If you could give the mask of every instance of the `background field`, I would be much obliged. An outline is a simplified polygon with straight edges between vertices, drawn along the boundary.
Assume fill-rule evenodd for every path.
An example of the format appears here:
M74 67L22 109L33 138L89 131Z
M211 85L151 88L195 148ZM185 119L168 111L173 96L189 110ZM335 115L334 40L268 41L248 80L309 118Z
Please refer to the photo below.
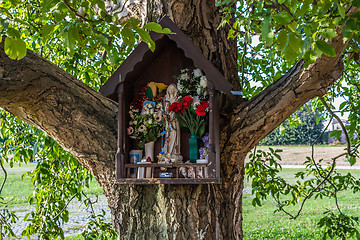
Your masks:
M307 156L311 156L311 146L300 146L294 145L296 146L271 146L271 148L276 149L281 149L284 151L278 154L282 157L281 165L303 165L304 161L305 161ZM324 159L323 164L326 164L331 161L331 158L336 156L341 153L345 152L345 146L316 145L314 149L314 156L315 160ZM345 166L350 167L350 165L345 156L338 158L336 162L337 166ZM264 151L268 151L269 147L265 146L260 146L256 148ZM354 166L360 167L360 160L358 159Z

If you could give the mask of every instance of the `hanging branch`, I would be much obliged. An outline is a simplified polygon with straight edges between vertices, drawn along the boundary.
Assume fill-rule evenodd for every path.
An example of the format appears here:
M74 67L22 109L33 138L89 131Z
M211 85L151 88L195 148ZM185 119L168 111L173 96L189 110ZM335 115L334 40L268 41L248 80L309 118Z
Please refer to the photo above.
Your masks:
M329 180L329 178L335 169L336 161L339 157L346 155L346 153L343 153L333 158L332 159L331 169L330 170L327 174L328 175L323 175L315 161L314 154L314 145L321 139L325 132L329 127L333 118L336 116L337 117L332 111L332 116L329 122L325 128L315 141L313 142L311 146L312 148L311 159L315 167L317 172L322 179L322 181L313 189L307 194L302 202L298 211L296 215L294 215L286 211L282 206L281 202L280 201L278 196L277 198L273 197L279 206L279 209L286 214L292 219L296 219L300 214L301 213L306 201L310 198L312 194L318 191L322 185L326 182L330 183L334 189L334 193L335 203L338 210L341 215L343 213L342 212L338 204L338 200L337 195L338 190L334 183ZM348 146L349 150L350 146Z
M2 169L2 172L3 170L5 176L4 177L2 184L0 188L0 197L2 192L2 191L4 187L5 183L7 179L7 172L3 165L3 163L1 159L0 160L0 165Z
M64 3L68 9L72 12L78 17L84 21L92 23L97 23L102 21L100 20L94 20L88 19L79 14L75 9L73 9L67 1L68 0L63 0Z
M332 116L337 120L341 127L343 132L344 132L346 138L347 144L347 152L351 157L351 146L350 139L349 137L346 129L340 118L334 113L326 102L323 97L319 97L319 98L325 107Z

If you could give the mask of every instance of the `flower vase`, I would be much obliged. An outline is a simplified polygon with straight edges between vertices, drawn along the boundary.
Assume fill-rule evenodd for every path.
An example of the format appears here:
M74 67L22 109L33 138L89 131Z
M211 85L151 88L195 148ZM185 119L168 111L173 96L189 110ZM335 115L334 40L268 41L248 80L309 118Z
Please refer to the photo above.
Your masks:
M154 143L153 141L145 144L145 158L148 163L154 162ZM151 178L151 168L149 167L147 168L146 169L146 174L145 178Z
M197 138L196 134L191 134L191 137L189 139L189 158L191 163L196 163L196 161L198 158L198 147Z
M154 143L153 141L151 142L145 143L145 157L146 161L150 162L153 162L154 160ZM150 161L149 160L150 157Z

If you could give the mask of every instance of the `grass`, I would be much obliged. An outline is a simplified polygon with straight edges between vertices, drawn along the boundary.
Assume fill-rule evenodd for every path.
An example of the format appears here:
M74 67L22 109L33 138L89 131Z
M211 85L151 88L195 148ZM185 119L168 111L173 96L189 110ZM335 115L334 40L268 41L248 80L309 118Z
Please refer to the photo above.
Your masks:
M322 213L329 209L336 210L334 199L311 199L305 203L305 207L300 217L295 220L291 220L287 215L281 212L274 213L275 208L275 203L270 197L265 201L261 207L253 207L251 203L252 199L251 194L244 194L243 199L243 221L244 239L310 239L322 239L323 234L323 230L316 225L320 218L322 217ZM343 212L355 216L360 216L360 207L357 203L360 201L360 197L359 193L353 194L349 189L347 191L340 193L338 198L340 206ZM300 169L283 169L281 175L291 181L294 181L293 177L296 172L300 171ZM338 170L339 172L344 173L350 172L359 179L360 175L360 170ZM299 206L289 207L288 209L292 214L298 211ZM249 187L251 183L248 181L245 182L245 187Z
M7 172L8 176L1 195L4 199L4 203L0 202L0 208L6 206L10 207L19 205L23 205L27 204L27 199L32 193L34 189L32 185L29 176L25 177L24 181L21 179L23 174L28 171L32 171L36 167L36 163L32 163L17 165L10 169L10 165L5 163L4 166ZM100 195L104 193L102 189L95 179L90 183L90 188L85 188L84 193L90 195L96 195L94 194ZM0 170L0 185L5 177L4 173Z
M251 194L244 194L243 199L243 221L244 238L249 240L258 239L322 239L323 232L316 224L321 217L323 212L327 209L335 209L334 200L330 199L315 200L311 199L305 205L304 211L298 219L294 220L290 220L288 216L282 213L274 213L275 207L274 201L269 196L268 200L264 201L261 207L253 207L251 203L252 199ZM10 205L24 205L28 195L32 194L33 188L28 177L22 182L21 175L26 172L35 168L35 164L31 163L11 168L7 166L8 174L8 179L2 194L9 202ZM360 207L358 204L360 201L360 194L352 194L349 190L339 194L339 202L341 207L344 212L356 216L360 216ZM280 175L291 182L295 181L293 177L295 173L302 169L283 169ZM85 191L89 194L102 194L102 190L98 183L94 180L91 184L90 188ZM338 170L339 172L344 173L350 172L359 179L360 177L360 170ZM80 240L85 239L80 235L66 237L67 240ZM288 209L293 213L297 211L298 207L293 207ZM245 187L251 186L249 181L245 181ZM3 173L0 177L0 181L4 178Z
M1 195L4 199L5 205L9 206L22 205L26 203L28 197L33 191L33 187L28 177L23 182L21 178L23 174L34 169L36 165L35 163L31 163L27 164L17 165L10 169L10 165L5 163L4 166L7 172L7 179L2 192ZM5 175L1 170L0 172L0 179L1 183L3 182ZM4 204L0 202L0 207L4 206Z

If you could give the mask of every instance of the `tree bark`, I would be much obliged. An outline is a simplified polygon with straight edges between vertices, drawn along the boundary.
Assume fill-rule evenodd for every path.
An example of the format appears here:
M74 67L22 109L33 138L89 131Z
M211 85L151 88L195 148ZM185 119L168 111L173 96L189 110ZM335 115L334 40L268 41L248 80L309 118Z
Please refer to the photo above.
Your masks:
M331 42L337 53L337 58L322 57L314 64L305 69L300 61L287 74L250 101L243 102L237 98L226 105L221 123L221 170L222 184L196 185L159 185L133 186L116 184L114 157L116 149L116 121L117 107L115 103L105 98L78 81L72 76L30 51L26 57L19 61L10 60L4 52L3 42L0 46L0 106L25 121L39 128L55 139L78 159L82 165L92 172L104 190L112 215L112 221L120 239L202 239L242 239L242 195L244 171L244 160L248 151L296 110L304 103L315 96L324 94L329 86L342 74L341 54L345 47L340 35ZM147 2L152 9L158 9L147 17L154 21L164 13L170 16L175 22L193 41L234 86L238 90L239 84L237 74L237 54L236 41L227 39L227 29L216 30L221 19L213 1L201 0L163 0Z

